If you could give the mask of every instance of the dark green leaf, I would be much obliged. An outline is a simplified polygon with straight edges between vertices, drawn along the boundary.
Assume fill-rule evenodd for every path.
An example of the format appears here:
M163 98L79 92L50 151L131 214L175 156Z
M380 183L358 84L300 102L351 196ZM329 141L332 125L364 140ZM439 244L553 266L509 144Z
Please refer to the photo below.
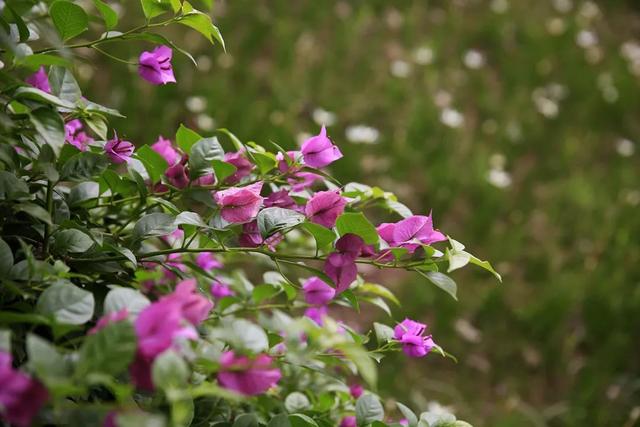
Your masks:
M62 254L71 253L82 253L87 251L95 244L91 237L77 229L65 229L54 234L54 247L57 252Z
M19 179L11 172L0 170L0 200L15 200L27 197L29 196L29 189L25 181Z
M57 155L59 153L64 143L65 139L64 123L60 115L55 111L49 108L43 107L31 111L30 116L31 121L37 131L43 139L54 151Z
M35 70L44 65L47 66L55 65L56 66L68 67L72 64L67 59L62 57L49 54L33 54L20 59L18 64L29 68Z
M170 234L177 229L174 223L174 217L164 213L152 213L143 217L135 224L133 232L134 239L139 240L155 236L161 236Z
M267 425L267 427L292 427L291 423L287 414L279 414L272 418Z
M159 182L162 176L168 167L169 166L166 160L162 156L147 145L144 145L136 150L135 157L142 162L153 183Z
M14 210L18 212L24 212L34 218L38 219L43 222L50 225L52 224L52 220L49 212L40 206L34 203L21 203L14 206Z
M236 418L233 424L233 427L258 427L259 423L256 415L249 413L243 414L237 417Z
M116 12L107 4L101 0L93 0L94 5L101 15L105 23L106 30L110 30L116 26L118 22L118 16Z
M318 425L313 419L306 415L299 413L289 415L289 420L292 427L318 427Z
M270 207L260 211L257 216L257 221L260 232L263 238L265 238L279 231L293 227L305 221L305 216L297 211L276 207Z
M98 176L108 167L109 162L106 156L87 151L85 152L81 152L73 156L67 161L63 165L61 173L61 179L69 181L86 181Z
M14 259L13 254L9 245L0 237L0 277L8 277L8 274L12 267L14 263Z
M52 94L67 102L73 103L74 107L76 103L82 99L82 94L79 86L71 71L62 67L51 67L49 74L49 78Z
M189 170L190 178L193 179L213 172L212 161L215 160L224 160L224 151L217 138L215 137L201 139L192 146L189 153Z
M207 227L207 226L202 219L198 213L188 211L184 211L177 216L175 220L175 225L180 225L185 224L192 225L198 227Z
M380 421L384 419L384 410L378 398L370 393L365 393L356 400L356 418L358 426L365 426L375 421Z

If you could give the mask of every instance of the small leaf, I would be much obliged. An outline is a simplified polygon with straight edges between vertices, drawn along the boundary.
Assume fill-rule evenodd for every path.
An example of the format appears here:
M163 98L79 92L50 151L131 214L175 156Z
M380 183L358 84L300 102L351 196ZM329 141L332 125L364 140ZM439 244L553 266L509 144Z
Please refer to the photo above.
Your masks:
M233 165L229 163L222 161L223 160L214 159L211 163L218 182L222 182L228 177L232 175L236 172L237 168Z
M374 322L374 329L376 336L377 341L379 345L385 344L393 339L394 335L394 329L386 325L380 323Z
M40 206L34 203L21 203L12 207L18 212L24 212L34 218L38 219L43 222L49 225L53 224L49 212Z
M191 225L202 228L208 227L204 222L200 215L194 212L186 211L182 211L175 219L174 225L182 225L184 224Z
M90 320L93 315L95 304L93 294L67 282L50 285L39 297L36 308L39 313L51 316L59 323L64 324L77 325L81 325Z
M313 236L316 242L316 246L318 250L325 248L332 243L336 238L334 231L318 224L306 222L301 226L305 229Z
M305 221L305 216L297 211L276 207L270 207L260 211L257 216L257 221L260 232L263 238L265 238L279 231L293 227Z
M257 418L255 414L250 413L246 413L236 417L232 427L259 427L259 423Z
M189 152L189 161L190 171L189 169L190 178L193 179L213 172L212 161L215 160L224 160L224 151L217 138L215 137L210 138L202 138L192 146Z
M144 145L136 150L135 157L142 162L153 183L158 183L169 166L166 160L162 156L147 145Z
M252 292L252 298L257 304L278 294L282 290L278 287L270 284L263 284L255 287Z
M343 214L337 219L336 228L340 236L350 233L360 236L366 244L370 244L377 245L379 238L376 229L361 212L354 213L348 212Z
M415 413L409 408L403 404L399 402L395 402L398 408L402 414L404 418L408 421L409 427L416 427L418 423L418 419Z
M178 147L182 149L185 153L189 153L193 145L200 140L203 139L199 134L187 127L181 124L176 134L176 140Z
M457 284L448 276L442 273L430 271L431 272L424 272L416 269L415 271L426 278L438 287L446 292L450 295L457 301Z
M59 154L65 140L64 124L60 115L55 111L46 107L42 107L31 111L30 116L31 121L38 133L49 146L53 149L56 154Z
M377 397L369 393L365 393L356 400L356 418L358 426L365 426L374 422L375 421L380 421L384 419L384 410L380 401Z
M61 37L65 41L74 37L82 33L88 29L89 20L87 15L83 9L78 5L65 0L58 0L51 5L49 12L53 22Z
M115 27L118 23L118 16L116 12L107 4L101 0L93 0L94 5L101 15L105 24L106 29L110 30Z

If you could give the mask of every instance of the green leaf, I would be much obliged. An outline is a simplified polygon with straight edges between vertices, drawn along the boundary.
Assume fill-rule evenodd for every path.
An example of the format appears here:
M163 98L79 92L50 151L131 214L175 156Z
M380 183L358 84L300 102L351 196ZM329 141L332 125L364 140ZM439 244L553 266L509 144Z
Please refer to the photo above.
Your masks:
M43 107L31 111L30 116L31 121L38 133L49 146L53 149L56 154L59 154L62 147L65 141L64 123L60 115L55 111L47 107Z
M358 426L365 426L375 421L380 421L384 419L384 410L380 401L377 397L369 393L365 393L356 400L356 418Z
M6 171L0 170L0 200L15 200L28 197L30 193L26 182L17 178L13 173Z
M73 107L82 99L82 94L80 88L71 71L62 67L51 67L49 74L49 78L52 94L67 102L72 103Z
M149 299L136 289L120 287L113 287L106 296L104 302L104 310L105 314L117 312L125 308L131 316L136 316L146 307L150 304Z
M343 352L356 366L360 374L367 384L368 384L374 388L377 381L377 372L375 364L364 348L354 343L346 343L342 344L338 344L337 348Z
M291 423L287 414L279 414L272 418L267 425L267 427L292 427Z
M194 212L187 211L183 211L177 216L174 223L176 226L185 224L192 225L197 227L204 228L208 227L204 222L200 215Z
M293 227L305 221L305 216L297 211L276 207L270 207L260 211L257 216L257 221L260 232L263 238L265 238L279 231Z
M172 1L166 0L141 0L141 4L145 17L149 20L165 13L171 12L175 12Z
M185 126L181 124L176 134L176 140L178 147L182 149L186 153L190 153L192 146L197 142L204 138L196 132Z
M95 244L91 237L79 230L75 229L67 229L55 233L54 246L57 253L65 254L68 253L82 253L87 251Z
M377 341L380 346L392 340L394 336L394 329L386 325L374 321L374 329Z
M151 213L143 217L135 224L133 232L134 240L141 240L149 237L169 235L176 230L176 226L174 223L174 217L164 213Z
M499 282L502 282L502 278L500 274L493 268L489 261L483 261L472 255L471 254L470 262L473 264L485 269L486 270L490 272L497 278Z
M256 415L251 413L246 413L248 414L243 414L235 418L235 420L232 427L259 427L259 423Z
M95 201L95 200L99 195L99 184L93 181L85 181L87 182L82 182L73 187L70 192L67 199L69 205L73 207L78 206L85 202L89 200Z
M32 70L37 70L41 66L52 66L52 65L64 67L70 67L71 63L68 59L53 55L49 54L34 54L16 60L17 63Z
M119 427L166 427L166 420L164 416L160 414L152 414L139 411L127 411L125 412L119 412L116 417L116 425Z
M78 363L77 374L81 377L87 374L98 372L113 375L117 375L125 371L129 365L133 360L136 350L136 335L132 323L126 320L122 320L108 325L96 333L86 337L79 353L79 359Z
M218 182L224 182L225 179L235 173L237 169L234 165L217 159L214 159L211 163Z
M0 277L8 277L8 274L12 267L14 263L14 259L13 254L9 245L0 237Z
M69 365L65 360L63 355L59 353L52 344L36 335L28 334L26 341L26 347L29 358L29 367L41 378L46 379L63 379L68 377L69 371Z
M457 285L453 279L443 273L430 271L431 272L424 272L416 269L415 271L426 278L438 287L446 292L450 295L457 301Z
M144 145L136 150L135 157L142 162L153 183L158 183L169 166L166 160L162 156L147 145Z
M93 315L95 303L94 298L92 293L79 288L76 286L66 282L52 285L46 289L40 296L38 300L36 309L39 313L53 317L59 324L81 325L89 321Z
M215 160L224 160L224 151L217 138L215 137L201 139L192 146L189 153L189 170L190 178L193 179L213 172L212 161Z
M403 404L399 402L396 402L396 404L403 416L408 422L409 423L409 427L416 427L418 423L418 419L415 413L409 408Z
M118 23L118 16L116 12L107 4L101 0L93 0L94 5L101 15L105 24L106 29L110 30L115 27Z
M266 174L272 170L276 167L277 163L276 157L271 153L265 153L253 152L252 156L258 166L259 169L262 174Z
M88 29L89 20L87 15L83 9L76 4L63 0L58 0L51 5L49 12L53 22L61 37L65 41L74 37L82 33Z
M322 249L326 247L332 243L336 238L334 231L318 224L306 222L301 226L310 233L314 238L316 242L316 246L318 250Z
M375 228L364 215L362 212L352 213L348 212L343 214L337 219L336 228L340 236L350 233L360 236L366 244L378 244L378 234Z
M307 396L300 392L291 392L285 399L284 403L285 407L288 412L293 413L306 410L310 408L311 404Z
M5 8L11 15L16 26L18 30L19 39L20 43L25 42L29 39L30 33L29 29L20 15L14 11L14 9L7 4L5 4Z
M68 181L87 181L102 174L109 164L109 162L106 156L87 151L76 154L64 163L61 173L61 179Z
M232 348L240 350L247 350L256 353L268 350L268 337L264 330L259 326L245 319L234 319L223 322L221 327L217 328L212 331L212 336L217 338L230 344Z
M152 376L154 385L165 390L172 388L185 387L190 375L189 367L182 357L172 350L165 351L156 358L152 366Z
M396 305L400 306L400 302L392 292L384 286L377 284L366 282L358 287L359 291L370 293L384 298L395 303Z
M84 118L84 122L88 125L88 127L96 133L101 139L105 140L107 139L108 127L105 118L98 114L92 114L92 115Z
M315 420L304 414L297 413L289 415L289 420L292 427L319 427Z
M255 287L252 292L252 298L257 304L276 295L280 292L281 288L270 284L263 284Z
M34 203L20 203L13 207L15 211L20 212L24 212L34 218L38 219L43 222L50 225L52 224L52 220L50 216L49 212L40 206Z

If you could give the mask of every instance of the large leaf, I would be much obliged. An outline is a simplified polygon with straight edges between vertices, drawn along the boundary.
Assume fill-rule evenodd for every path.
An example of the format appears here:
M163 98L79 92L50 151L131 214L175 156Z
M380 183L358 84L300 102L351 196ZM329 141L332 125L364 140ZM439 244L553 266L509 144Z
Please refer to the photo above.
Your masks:
M260 232L263 238L265 238L279 231L296 226L298 224L304 222L305 216L297 211L276 207L269 207L259 212L257 216L257 221Z
M216 137L215 137L201 139L191 147L189 158L189 170L190 178L193 179L214 172L212 164L213 160L224 160L224 150Z
M174 223L174 217L164 213L152 213L143 217L135 224L133 232L134 239L139 240L155 236L162 236L170 234L175 231L177 227Z
M58 0L51 5L49 12L53 22L60 35L63 40L67 40L76 36L82 33L88 29L89 20L87 15L83 9L76 4L63 0Z
M177 0L141 0L141 4L144 14L147 19L151 19L165 13L172 12L176 12L179 10L180 2Z
M56 348L52 344L36 335L30 334L27 335L26 346L29 359L29 367L41 378L46 379L65 379L69 374L69 365L65 360L63 355L58 352Z
M73 105L82 99L82 94L79 86L71 71L63 67L57 67L51 67L49 74L49 79L52 93L61 99L67 102L73 103Z
M79 353L79 358L77 371L79 375L84 375L98 372L113 375L119 374L126 370L129 365L133 360L136 350L136 336L132 323L125 320L109 324L105 327L96 333L86 337Z
M14 263L14 259L13 254L9 245L0 237L0 276L5 277L6 278Z
M0 200L14 200L23 198L29 196L29 189L25 181L19 179L11 172L0 170Z
M315 238L317 249L322 249L326 247L334 241L336 237L334 231L318 224L307 222L301 226L305 229Z
M418 270L414 270L426 278L438 287L446 292L450 295L457 301L457 285L453 279L443 273L430 271L431 272L425 272Z
M49 146L53 149L56 154L60 152L65 140L64 124L60 115L55 111L46 107L42 107L31 111L30 116L31 121L38 133Z
M173 350L167 350L156 358L152 366L152 376L154 385L163 389L182 388L186 386L190 374L188 366L184 359Z
M162 156L147 145L144 145L136 150L135 157L142 162L153 183L157 183L169 166L167 162Z
M62 168L61 179L69 181L86 181L98 176L108 167L109 162L106 156L90 152L82 152L75 155L65 162Z
M95 244L91 237L79 230L75 229L65 229L54 234L54 247L57 252L62 254L69 253L82 253L87 251Z
M377 244L379 239L376 229L361 212L354 213L348 212L343 214L337 219L336 228L341 237L342 236L349 233L360 236L366 244Z
M53 317L58 323L76 325L81 325L90 320L93 315L95 303L94 298L92 293L79 288L76 286L66 282L52 285L46 289L39 297L36 308L39 313Z
M187 127L181 124L178 129L176 136L176 142L179 148L181 148L184 152L189 153L193 145L200 140L203 139L198 133Z
M359 397L356 402L356 418L358 426L366 426L376 421L382 421L384 418L384 410L380 401L377 397L369 393L366 393Z
M146 296L136 289L120 287L115 287L106 295L104 303L104 313L113 313L125 309L133 316L137 316L150 302Z

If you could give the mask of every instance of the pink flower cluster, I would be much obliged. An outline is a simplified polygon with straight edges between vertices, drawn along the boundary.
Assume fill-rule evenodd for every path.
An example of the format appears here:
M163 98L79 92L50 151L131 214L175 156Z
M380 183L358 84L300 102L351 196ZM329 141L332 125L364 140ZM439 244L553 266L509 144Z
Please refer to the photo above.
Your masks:
M423 357L428 354L435 345L431 335L425 336L423 335L426 330L426 325L407 318L404 320L394 328L394 339L401 343L402 347L404 353L411 357Z
M18 427L27 427L31 425L33 418L48 399L49 395L46 389L40 382L29 375L20 371L13 369L12 364L12 356L4 351L0 351L0 419L3 419L11 425Z

